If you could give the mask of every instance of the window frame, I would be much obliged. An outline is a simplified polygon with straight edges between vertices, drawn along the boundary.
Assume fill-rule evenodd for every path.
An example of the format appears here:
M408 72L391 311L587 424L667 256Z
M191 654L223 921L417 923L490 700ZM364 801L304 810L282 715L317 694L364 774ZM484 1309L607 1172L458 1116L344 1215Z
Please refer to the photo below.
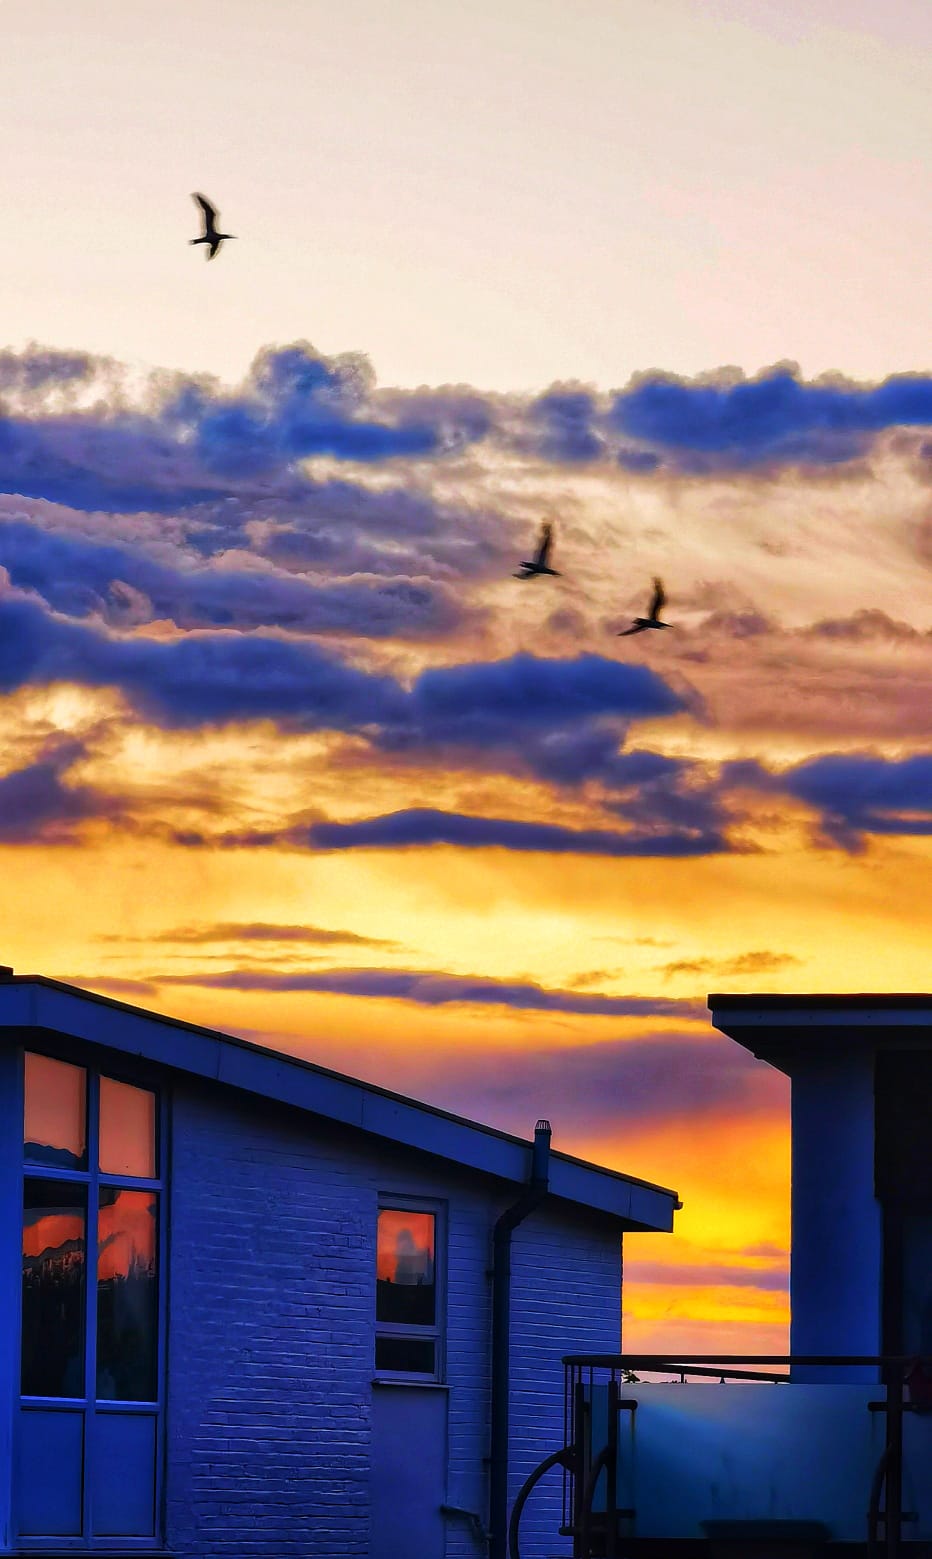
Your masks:
M374 1378L379 1382L395 1384L443 1384L446 1380L447 1246L447 1203L441 1200L399 1193L379 1192L375 1228L374 1268L377 1280L378 1246L378 1216L383 1210L428 1214L434 1217L434 1259L435 1319L432 1325L413 1323L379 1321L377 1314L377 1287L374 1306L373 1353L374 1362L377 1343L382 1338L399 1338L405 1340L432 1340L434 1344L434 1369L429 1372L383 1369L374 1364Z
M25 1180L32 1179L80 1184L87 1192L84 1341L85 1391L82 1397L41 1397L22 1392L22 1280L20 1276L15 1305L12 1344L14 1447L22 1411L83 1413L84 1451L82 1462L82 1531L80 1535L36 1535L19 1533L18 1491L14 1477L10 1491L12 1536L18 1552L92 1553L96 1551L159 1552L162 1548L163 1529L168 1331L168 1153L168 1090L144 1067L134 1075L117 1056L112 1066L106 1055L88 1057L75 1048L45 1043L44 1034L41 1043L25 1042L18 1048L18 1102L19 1216L21 1228ZM97 1235L101 1187L153 1192L157 1198L157 1304L156 1393L151 1401L125 1401L97 1396L98 1270ZM121 1415L150 1417L155 1419L155 1461L153 1471L154 1530L151 1536L93 1535L93 1481L90 1439L96 1418ZM85 1073L87 1169L47 1165L26 1159L23 1129L25 1110L25 1055L34 1054L82 1068ZM101 1076L153 1094L155 1099L154 1142L156 1175L142 1178L100 1171L100 1082Z

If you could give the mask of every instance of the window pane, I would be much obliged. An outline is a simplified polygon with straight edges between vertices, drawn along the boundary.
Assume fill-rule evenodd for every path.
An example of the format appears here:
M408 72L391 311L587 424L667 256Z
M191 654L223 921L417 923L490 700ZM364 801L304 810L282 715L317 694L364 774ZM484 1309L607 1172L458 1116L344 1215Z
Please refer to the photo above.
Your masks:
M99 1188L97 1388L97 1400L154 1401L157 1396L157 1196L152 1192L103 1187Z
M410 1212L398 1209L381 1209L378 1216L376 1321L428 1325L435 1324L435 1215L422 1212Z
M23 1261L22 1394L47 1397L84 1397L84 1330L86 1250L86 1190L84 1186L27 1178L24 1184Z
M155 1135L155 1094L102 1076L100 1080L100 1141L99 1162L101 1173L154 1178L156 1174Z
M86 1074L84 1069L41 1055L27 1052L25 1058L24 1154L29 1161L62 1167L86 1168Z
M435 1374L435 1340L386 1336L377 1338L375 1363L377 1370Z

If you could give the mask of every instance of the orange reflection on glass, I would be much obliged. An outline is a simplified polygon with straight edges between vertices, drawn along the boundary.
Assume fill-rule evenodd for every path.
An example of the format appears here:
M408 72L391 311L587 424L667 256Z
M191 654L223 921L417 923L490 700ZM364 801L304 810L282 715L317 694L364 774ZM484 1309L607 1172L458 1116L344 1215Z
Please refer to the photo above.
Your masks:
M25 1056L25 1090L24 1139L25 1155L30 1161L65 1167L84 1167L86 1160L86 1075L84 1069L43 1055L27 1052Z
M408 1285L433 1282L434 1263L435 1219L433 1214L392 1209L381 1209L378 1218L377 1275L382 1280Z
M158 1295L156 1255L158 1199L154 1192L103 1186L99 1188L97 1282L97 1370L96 1391L98 1400L153 1401L157 1394L158 1320Z
M23 1256L32 1259L42 1257L47 1265L66 1260L71 1253L79 1248L82 1253L85 1233L85 1222L83 1214L62 1211L38 1216L35 1221L24 1225L23 1234Z
M154 1270L156 1251L156 1197L152 1192L121 1190L109 1187L101 1188L98 1229L98 1283L116 1279Z
M102 1173L152 1178L156 1175L155 1152L155 1094L101 1075L100 1082L100 1130L99 1165Z

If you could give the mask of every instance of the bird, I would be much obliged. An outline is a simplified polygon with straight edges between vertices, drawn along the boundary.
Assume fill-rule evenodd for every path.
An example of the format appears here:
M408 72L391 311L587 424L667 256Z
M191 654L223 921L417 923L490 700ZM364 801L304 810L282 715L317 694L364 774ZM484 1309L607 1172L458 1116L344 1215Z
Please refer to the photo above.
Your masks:
M204 221L204 236L189 241L192 245L203 244L209 244L208 260L213 259L225 239L231 239L237 236L219 232L217 228L217 222L218 214L215 207L200 193L194 193L192 197L201 209Z
M651 629L662 629L671 626L660 620L658 615L664 604L666 599L661 579L654 577L654 592L649 609L649 616L645 618L639 617L634 619L633 625L625 630L620 631L616 636L627 636Z
M543 574L559 577L559 572L548 566L548 560L552 543L552 534L553 528L551 522L544 522L541 527L540 537L534 561L522 561L519 572L514 573L514 577L524 579Z

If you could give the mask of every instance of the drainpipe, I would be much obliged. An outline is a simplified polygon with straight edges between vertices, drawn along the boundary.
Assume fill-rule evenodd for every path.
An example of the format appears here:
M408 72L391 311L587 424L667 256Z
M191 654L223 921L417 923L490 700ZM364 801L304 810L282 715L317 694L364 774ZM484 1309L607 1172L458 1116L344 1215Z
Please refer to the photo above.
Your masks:
M507 1500L509 1421L510 1335L511 1240L513 1230L540 1205L548 1193L551 1126L546 1119L536 1123L533 1145L531 1179L519 1199L499 1216L493 1232L490 1483L489 1559L507 1559Z

